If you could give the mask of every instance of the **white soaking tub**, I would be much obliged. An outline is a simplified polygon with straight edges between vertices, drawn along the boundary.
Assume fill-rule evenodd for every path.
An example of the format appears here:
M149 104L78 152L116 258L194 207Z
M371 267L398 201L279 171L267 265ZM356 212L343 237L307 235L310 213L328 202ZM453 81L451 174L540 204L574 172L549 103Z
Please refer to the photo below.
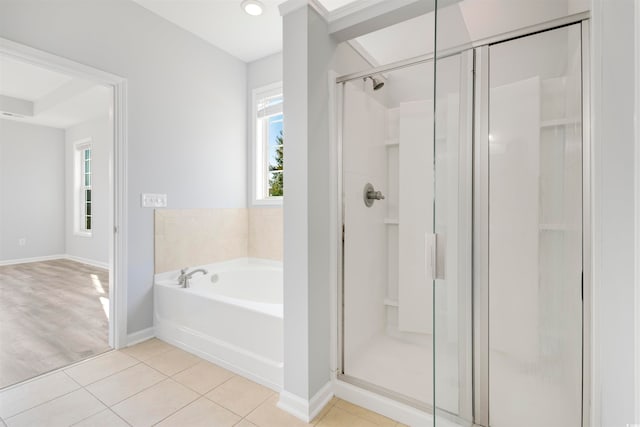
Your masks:
M155 275L154 292L154 327L156 336L163 340L276 390L281 390L283 382L283 299L282 262L252 259L238 259L230 261L189 268L189 272L199 267L208 270L207 276L198 273L191 278L189 288L181 288L178 283L179 270Z

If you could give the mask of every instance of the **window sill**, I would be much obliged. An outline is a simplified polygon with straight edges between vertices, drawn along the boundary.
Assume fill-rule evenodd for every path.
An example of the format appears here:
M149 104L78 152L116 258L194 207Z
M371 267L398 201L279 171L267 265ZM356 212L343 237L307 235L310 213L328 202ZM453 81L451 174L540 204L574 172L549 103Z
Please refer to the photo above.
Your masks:
M254 199L252 203L253 206L282 206L283 204L283 197L273 197L275 198L261 199Z
M74 236L78 237L91 238L92 236L92 232L87 232L75 231L74 234Z

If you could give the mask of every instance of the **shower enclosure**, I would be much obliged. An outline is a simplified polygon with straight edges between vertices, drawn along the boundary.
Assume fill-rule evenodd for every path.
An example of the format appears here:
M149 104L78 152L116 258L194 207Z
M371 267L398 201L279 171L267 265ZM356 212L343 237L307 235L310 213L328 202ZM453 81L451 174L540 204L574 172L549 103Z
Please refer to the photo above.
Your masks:
M338 343L339 379L430 414L434 425L525 426L587 426L588 407L582 392L588 385L589 284L584 282L589 263L589 174L588 103L588 13L563 17L533 28L517 29L487 40L441 39L434 53L337 79L341 105L339 121L339 216L341 220L339 236Z

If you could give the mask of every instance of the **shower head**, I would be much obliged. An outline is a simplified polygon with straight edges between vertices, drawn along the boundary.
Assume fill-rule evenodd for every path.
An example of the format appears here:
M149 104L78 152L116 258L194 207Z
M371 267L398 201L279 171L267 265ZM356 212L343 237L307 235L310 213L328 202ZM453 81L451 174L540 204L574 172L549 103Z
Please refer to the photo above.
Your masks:
M365 80L370 79L372 82L374 92L382 88L385 84L383 81L379 81L375 78L371 76L367 76L362 80L367 81Z

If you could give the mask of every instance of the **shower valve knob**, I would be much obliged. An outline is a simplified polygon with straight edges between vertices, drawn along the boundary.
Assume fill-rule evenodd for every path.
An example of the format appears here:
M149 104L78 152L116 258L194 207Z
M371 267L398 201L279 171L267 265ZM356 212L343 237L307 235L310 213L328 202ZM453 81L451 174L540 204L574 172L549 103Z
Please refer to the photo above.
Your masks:
M367 193L367 198L370 199L381 200L385 198L382 194L381 191L371 191Z
M364 202L367 207L371 207L375 200L382 200L385 198L381 191L376 191L371 183L366 183L363 193Z

